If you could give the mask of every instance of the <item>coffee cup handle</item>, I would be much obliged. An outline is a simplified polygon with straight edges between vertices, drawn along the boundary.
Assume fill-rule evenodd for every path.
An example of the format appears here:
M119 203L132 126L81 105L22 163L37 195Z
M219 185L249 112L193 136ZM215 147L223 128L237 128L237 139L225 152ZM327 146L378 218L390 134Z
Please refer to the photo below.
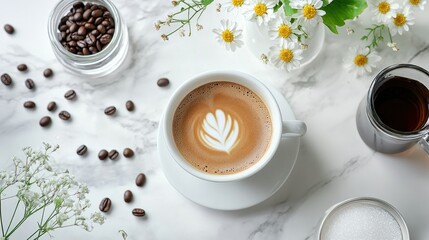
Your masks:
M283 121L282 127L283 125L282 133L282 137L299 137L304 136L307 130L307 127L305 123L301 121L297 120L285 120L287 121Z
M429 133L428 133L426 134L425 134L421 140L419 140L418 144L419 142L419 144L428 155L429 155Z

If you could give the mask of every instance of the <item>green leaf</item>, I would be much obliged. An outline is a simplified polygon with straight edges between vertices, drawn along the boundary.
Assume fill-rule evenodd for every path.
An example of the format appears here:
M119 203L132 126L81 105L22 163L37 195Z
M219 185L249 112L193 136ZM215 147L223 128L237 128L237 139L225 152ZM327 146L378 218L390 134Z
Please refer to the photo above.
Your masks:
M322 7L321 9L327 13L322 17L325 25L334 33L338 34L337 26L345 26L345 20L353 19L358 16L367 8L367 4L366 0L334 0L328 5Z
M283 8L286 16L292 16L295 12L296 14L297 10L292 8L289 3L290 3L290 0L282 0L283 4Z
M201 3L205 6L207 6L211 4L214 0L201 0Z
M274 7L273 9L275 13L276 12L280 9L283 4L280 0Z

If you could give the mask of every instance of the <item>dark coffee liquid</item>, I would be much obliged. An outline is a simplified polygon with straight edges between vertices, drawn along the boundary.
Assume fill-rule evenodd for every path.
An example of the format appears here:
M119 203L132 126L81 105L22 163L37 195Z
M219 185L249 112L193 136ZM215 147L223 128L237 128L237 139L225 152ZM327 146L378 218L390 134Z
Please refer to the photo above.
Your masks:
M374 97L374 105L376 113L380 120L386 125L392 129L403 132L411 132L421 129L427 122L429 113L428 109L429 97L429 90L420 82L408 78L393 76L386 79L376 91Z

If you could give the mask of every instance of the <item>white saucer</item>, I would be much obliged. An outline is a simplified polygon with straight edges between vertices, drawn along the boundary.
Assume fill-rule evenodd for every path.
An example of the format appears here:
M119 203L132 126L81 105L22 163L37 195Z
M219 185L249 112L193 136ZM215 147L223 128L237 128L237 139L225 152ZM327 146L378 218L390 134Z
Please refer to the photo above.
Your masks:
M167 147L163 137L161 126L158 132L158 149L160 156L161 164L164 174L172 186L185 197L196 203L209 208L221 210L237 210L250 207L260 203L269 198L280 189L286 181L290 174L296 161L299 150L300 142L300 138L282 138L279 148L274 157L261 171L252 176L240 181L220 183L212 182L203 180L192 175L179 166L166 150ZM289 104L283 96L276 90L269 88L279 104L283 119L295 120L295 116Z

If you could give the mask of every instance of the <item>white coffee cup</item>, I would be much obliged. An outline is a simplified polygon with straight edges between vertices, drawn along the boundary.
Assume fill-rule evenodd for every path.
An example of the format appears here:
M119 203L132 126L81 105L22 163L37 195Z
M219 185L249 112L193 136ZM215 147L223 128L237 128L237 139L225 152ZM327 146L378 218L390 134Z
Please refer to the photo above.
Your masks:
M209 181L220 182L237 181L251 176L259 171L270 162L278 148L282 137L302 137L306 132L306 124L298 120L283 120L281 114L277 101L267 87L260 81L251 75L236 71L214 71L201 74L187 81L176 90L170 99L165 110L160 126L163 130L164 135L163 138L166 142L167 148L166 150L181 167L189 173L201 179ZM190 92L203 85L219 81L232 82L246 87L254 92L263 100L270 112L272 124L272 132L270 144L263 155L260 160L250 167L242 171L225 175L218 175L205 172L199 170L190 164L181 154L176 146L173 134L173 121L176 110L181 102Z

